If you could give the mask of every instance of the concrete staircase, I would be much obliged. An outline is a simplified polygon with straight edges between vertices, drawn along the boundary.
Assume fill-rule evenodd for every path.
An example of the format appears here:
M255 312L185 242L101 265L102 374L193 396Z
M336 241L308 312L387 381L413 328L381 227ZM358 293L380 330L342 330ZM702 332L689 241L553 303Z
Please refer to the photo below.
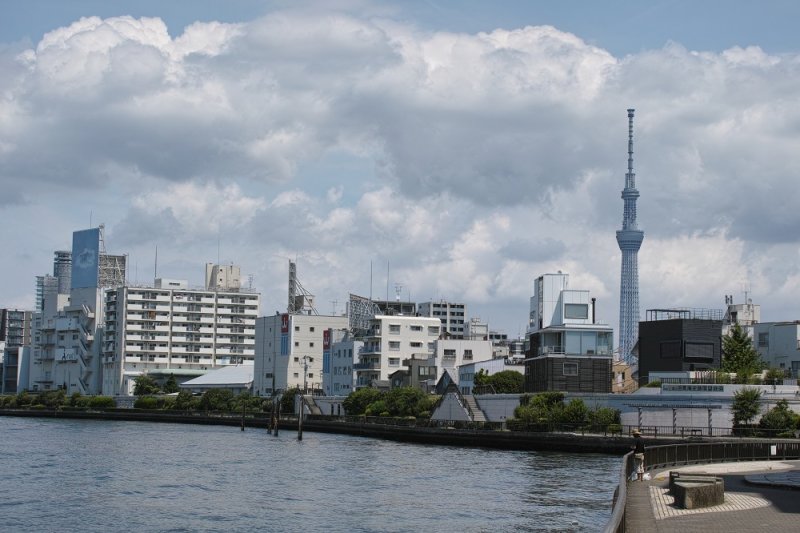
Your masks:
M483 412L478 405L473 395L464 395L463 397L471 412L472 416L474 422L486 422L487 420Z

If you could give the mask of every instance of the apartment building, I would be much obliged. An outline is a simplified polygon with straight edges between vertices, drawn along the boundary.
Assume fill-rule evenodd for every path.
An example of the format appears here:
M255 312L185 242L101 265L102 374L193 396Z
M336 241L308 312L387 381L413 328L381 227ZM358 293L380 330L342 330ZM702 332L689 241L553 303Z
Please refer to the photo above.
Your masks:
M166 379L172 373L179 381L202 375L211 370L253 360L255 355L255 323L259 311L260 295L253 290L239 288L234 284L227 284L222 288L214 282L219 278L207 278L207 286L203 288L190 288L187 281L161 278L155 280L154 286L123 286L107 290L104 301L105 326L102 350L103 394L116 395L132 395L135 377L146 373L158 380Z
M443 336L448 336L452 338L464 338L468 328L465 318L467 311L466 304L449 302L444 300L435 301L430 301L417 304L417 313L421 316L440 318Z
M356 374L356 388L372 386L377 382L385 382L388 387L389 375L401 369L403 360L424 357L435 354L436 344L442 330L442 320L436 317L376 315L371 321L358 362L355 366Z
M446 370L453 380L457 382L459 374L458 367L465 364L490 360L493 358L493 345L491 341L485 340L441 339L436 341L435 346L435 359L437 371L435 381L438 382Z
M323 353L323 391L324 395L343 396L349 395L355 389L356 377L354 368L364 347L364 342L353 337L346 333L342 338L331 342L329 353ZM334 330L330 330L329 338L334 336Z
M0 357L0 393L17 393L20 380L20 372L25 373L21 365L23 357L24 347L29 346L31 342L31 326L32 312L14 309L0 309Z
M293 387L304 388L309 392L323 392L323 357L326 350L325 337L327 331L344 332L348 327L348 317L307 314L308 313L278 314L258 318L256 322L256 337L253 390L254 394L266 397Z

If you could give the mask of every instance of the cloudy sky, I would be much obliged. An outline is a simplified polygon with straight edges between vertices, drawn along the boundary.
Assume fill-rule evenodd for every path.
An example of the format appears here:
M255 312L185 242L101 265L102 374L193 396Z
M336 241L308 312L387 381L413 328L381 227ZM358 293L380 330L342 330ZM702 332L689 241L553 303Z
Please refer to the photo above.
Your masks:
M293 2L267 1L87 1L3 0L0 21L0 207L3 256L0 306L33 307L35 276L52 271L52 251L70 248L71 231L104 222L108 252L130 254L130 281L151 282L157 246L159 275L201 283L205 261L236 262L262 293L264 314L285 308L288 258L296 259L301 283L316 295L321 313L342 312L349 292L369 295L372 262L374 296L386 297L388 262L390 298L398 284L403 300L446 299L467 302L470 312L513 337L525 328L534 277L559 270L570 273L570 287L589 289L598 300L598 318L617 327L620 255L613 232L620 227L627 144L627 107L636 108L635 142L639 224L646 237L639 255L641 307L723 307L725 293L742 302L746 289L766 320L796 320L800 281L798 233L800 226L800 47L795 28L800 12L797 2L659 1L563 2L389 1Z

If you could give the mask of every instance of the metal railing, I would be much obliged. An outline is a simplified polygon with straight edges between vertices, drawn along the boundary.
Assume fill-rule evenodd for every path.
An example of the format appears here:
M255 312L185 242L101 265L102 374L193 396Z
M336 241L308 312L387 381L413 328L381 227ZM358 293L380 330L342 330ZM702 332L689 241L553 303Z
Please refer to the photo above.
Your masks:
M675 466L730 462L800 459L800 442L773 440L751 440L749 441L697 443L678 444L659 446L649 446L646 451L646 470L662 469ZM625 507L627 503L627 484L633 471L632 451L624 456L620 471L619 485L615 492L611 517L604 529L604 533L624 533L626 529L625 524Z

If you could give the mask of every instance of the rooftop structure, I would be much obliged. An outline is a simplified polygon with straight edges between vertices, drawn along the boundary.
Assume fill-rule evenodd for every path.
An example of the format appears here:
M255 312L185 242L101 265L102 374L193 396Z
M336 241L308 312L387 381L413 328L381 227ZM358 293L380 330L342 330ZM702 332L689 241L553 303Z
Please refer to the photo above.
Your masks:
M624 204L622 229L616 232L616 238L622 254L620 292L619 347L619 358L628 363L633 362L632 350L638 339L639 301L638 254L644 237L644 232L638 229L637 223L636 204L639 194L635 184L635 174L633 170L633 125L634 109L628 109L629 132L628 143L628 170L625 177L625 187L621 194Z

